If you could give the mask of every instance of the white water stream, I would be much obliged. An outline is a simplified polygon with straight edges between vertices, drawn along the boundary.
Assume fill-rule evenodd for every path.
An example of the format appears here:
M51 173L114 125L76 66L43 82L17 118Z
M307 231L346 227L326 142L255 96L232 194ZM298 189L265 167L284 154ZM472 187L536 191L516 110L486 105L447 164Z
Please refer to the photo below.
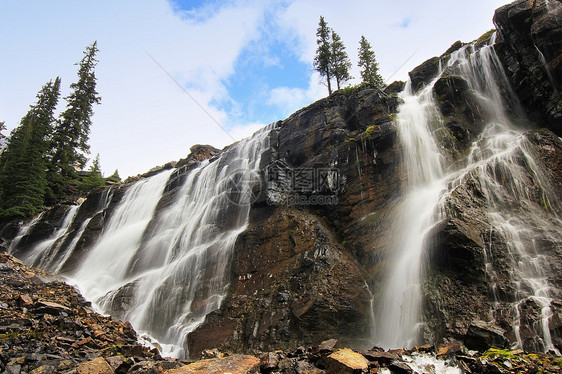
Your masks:
M184 176L185 180L172 201L157 209L173 170L167 170L149 178L138 181L129 188L111 213L95 243L80 261L80 267L68 274L69 278L94 305L101 312L115 314L130 321L138 332L158 342L163 349L163 355L184 358L187 334L198 326L208 313L219 308L228 288L232 252L237 236L246 229L254 189L261 180L258 173L261 155L269 146L269 126L254 135L231 146L214 159L201 162ZM73 255L73 251L92 218L106 209L111 200L109 189L100 202L100 210L74 230L72 238L70 228L80 206L69 207L61 226L50 238L37 244L26 257L26 261L47 269L61 269L66 261Z
M424 272L424 254L428 241L427 235L435 224L446 218L444 208L453 191L469 178L476 178L485 197L491 229L501 236L511 261L510 277L516 289L513 327L517 337L517 347L523 347L519 332L521 304L530 298L540 305L542 312L541 327L535 330L545 351L554 350L548 326L552 312L549 307L551 290L547 280L549 269L546 258L536 251L534 241L536 235L543 235L562 244L561 222L552 224L540 233L533 229L532 223L545 222L544 212L537 205L537 198L532 186L539 186L540 202L549 207L554 196L542 169L534 160L528 140L512 122L505 111L506 101L497 82L508 82L492 46L485 46L476 52L472 44L452 53L446 66L455 66L476 96L486 121L485 129L473 144L464 166L460 168L442 164L433 132L442 125L432 90L439 76L417 93L413 93L409 82L400 97L405 101L398 110L397 125L408 175L408 187L403 199L396 209L395 239L391 248L393 255L390 259L390 270L383 287L383 294L376 309L376 327L375 344L388 348L410 347L421 342L423 321L421 308L423 300L422 287ZM491 281L494 295L495 271L489 261L485 266ZM522 201L526 209L510 209L514 201ZM515 100L508 96L516 114L522 116ZM492 257L496 248L491 242L485 256ZM503 89L514 97L507 83Z

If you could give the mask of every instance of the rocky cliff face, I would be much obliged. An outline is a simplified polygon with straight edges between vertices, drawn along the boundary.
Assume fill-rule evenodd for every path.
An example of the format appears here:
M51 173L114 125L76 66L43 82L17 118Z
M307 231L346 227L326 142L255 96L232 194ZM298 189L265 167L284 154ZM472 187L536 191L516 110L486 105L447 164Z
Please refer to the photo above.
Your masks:
M562 25L559 21L562 17L562 7L559 1L532 1L518 0L497 10L494 17L494 21L497 27L500 39L497 46L498 54L504 65L512 83L513 88L520 99L530 119L539 126L548 128L558 135L562 136L562 110L560 98L560 91L562 87L562 57L560 53L562 49Z
M393 213L408 184L395 115L402 101L397 94L405 84L393 83L384 92L367 86L338 92L303 109L276 125L269 135L271 147L261 156L262 182L256 184L247 228L237 237L232 256L229 287L219 309L209 313L201 324L187 335L185 345L194 358L206 349L217 347L239 351L266 350L316 344L335 336L348 345L371 348L373 339L373 304L385 290L381 286L389 265L391 233L395 223ZM450 187L444 207L447 216L427 233L427 265L425 271L422 340L434 342L460 341L479 350L488 346L513 346L518 340L529 350L545 350L545 342L537 333L544 318L540 295L522 296L530 292L517 286L512 245L490 208L492 198L481 175L472 171ZM525 152L514 156L519 180L525 180L525 196L517 195L520 185L509 189L512 202L501 207L502 215L526 218L525 230L533 231L536 240L519 240L526 249L531 248L545 265L547 282L552 288L549 325L554 347L562 351L562 264L560 220L562 213L562 151L561 135L562 105L558 91L562 84L561 4L557 1L517 1L496 11L497 39L494 47L510 84L501 84L502 96L518 98L506 103L509 116L519 125L529 129L519 140ZM487 125L482 103L457 66L451 66L432 87L442 121L432 130L451 171L462 169ZM57 247L50 264L58 263L57 258L68 255L68 259L58 271L71 274L86 254L132 183L93 193L79 209L68 233ZM155 211L158 216L177 199L180 188L202 159L215 162L218 151L208 146L194 147L190 156L176 165ZM40 241L52 236L61 225L66 208L60 206L48 212L21 238L12 253L24 256ZM457 41L443 56L432 58L410 73L413 90L420 90L438 75L439 60L445 61L464 44ZM118 316L127 315L134 281L112 296L111 311ZM494 180L504 187L512 183L507 169L498 164L493 171ZM15 237L14 230L5 225L3 237ZM487 33L474 47L481 47L493 36ZM155 230L153 222L145 228L145 237ZM545 174L536 175L534 166ZM63 252L72 245L72 254Z

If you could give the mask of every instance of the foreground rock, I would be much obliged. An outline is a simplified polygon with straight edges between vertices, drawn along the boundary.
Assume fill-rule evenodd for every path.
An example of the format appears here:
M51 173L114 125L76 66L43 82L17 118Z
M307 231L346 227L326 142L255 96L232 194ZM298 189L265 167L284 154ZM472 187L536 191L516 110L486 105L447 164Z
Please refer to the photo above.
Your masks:
M158 362L161 367L179 366L183 363L172 360L163 360L156 349L150 349L139 344L136 333L128 322L115 321L108 317L93 312L88 302L72 287L36 269L28 267L9 255L0 252L0 372L15 373L125 373L145 361ZM146 371L136 371L131 372L141 373Z
M329 339L316 346L300 347L289 352L273 351L249 355L222 353L216 349L203 351L203 360L192 362L162 358L156 349L150 349L139 344L135 332L129 323L113 320L92 311L89 303L72 287L39 270L28 267L9 255L0 253L0 365L0 372L15 374L49 374L53 373L106 374L126 373L137 374L211 374L215 373L248 374L267 373L304 374L378 373L387 368L392 373L428 373L441 372L445 368L458 365L465 373L510 373L533 372L554 373L561 372L562 359L546 354L527 354L522 351L490 349L479 356L458 344L436 347L429 345L408 350L383 351L375 347L365 352L357 352L347 348L339 348L339 340Z

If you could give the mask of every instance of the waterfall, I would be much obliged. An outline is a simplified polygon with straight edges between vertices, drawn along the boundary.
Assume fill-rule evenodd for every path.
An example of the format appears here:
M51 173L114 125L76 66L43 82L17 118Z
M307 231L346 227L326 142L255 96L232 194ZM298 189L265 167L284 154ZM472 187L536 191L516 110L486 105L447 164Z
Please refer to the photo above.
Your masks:
M160 342L166 353L181 357L187 334L198 326L209 312L218 309L226 293L229 281L232 252L237 237L247 226L253 190L260 181L258 173L262 153L269 145L269 127L255 134L252 138L244 139L222 152L219 159L202 163L188 174L186 180L178 193L177 201L156 216L151 228L147 232L146 239L129 262L129 281L135 290L134 306L126 316L139 331L148 333Z
M393 226L397 229L393 234L391 268L382 288L383 292L376 308L376 344L388 348L411 346L418 341L422 296L421 290L424 238L427 232L438 220L438 201L445 187L439 150L431 132L433 122L439 119L432 92L433 82L425 87L416 95L413 91L409 81L400 96L403 102L398 111L396 119L399 137L402 145L404 162L407 172L409 185L402 200L397 207Z
M91 221L95 216L104 212L108 207L111 201L113 195L112 193L112 189L111 187L105 190L98 205L98 210L90 217L84 220L74 235L74 236L69 244L64 246L60 252L60 258L55 262L56 266L47 269L55 273L59 273L63 271L64 266L69 258L74 254L74 251L86 229Z
M15 251L18 247L22 239L29 234L29 233L34 227L42 218L45 212L42 212L25 224L21 226L17 235L12 241L9 246L7 252L13 255Z
M229 146L220 155L188 168L163 171L149 178L142 179L130 186L105 220L102 231L81 259L77 268L64 274L99 311L129 320L138 332L159 343L164 355L184 358L187 334L198 326L208 313L219 308L228 288L232 253L237 236L247 227L251 202L255 199L254 192L261 182L259 171L261 155L269 146L270 125L248 138ZM78 225L72 225L80 206L71 206L66 212L62 224L51 237L37 244L25 257L25 261L49 270L61 271L94 217L105 212L112 198L109 188L102 197L97 211ZM168 188L172 174L182 181L179 189ZM25 235L37 219L20 231L19 239Z
M80 207L80 205L71 205L66 211L60 227L47 239L37 244L24 256L23 260L29 265L43 269L48 269L53 263L57 255L60 248L69 232L67 231L73 222Z
M423 296L421 289L424 272L424 252L431 243L427 235L435 224L446 218L445 207L453 191L471 177L477 180L485 199L490 229L490 243L484 254L486 259L486 272L490 278L491 294L495 295L495 270L491 260L500 249L491 240L493 235L498 235L505 244L505 254L511 262L509 276L515 290L514 301L509 307L513 309L513 328L517 340L516 347L524 347L519 330L521 323L521 305L531 300L541 307L541 323L533 329L540 342L532 349L554 350L549 328L551 289L548 283L549 268L547 259L535 246L538 236L562 244L561 221L557 218L549 219L543 211L555 203L555 195L541 166L536 162L529 142L522 131L512 122L505 109L508 103L518 118L523 116L493 48L494 36L491 44L476 50L474 45L468 45L451 54L446 66L464 78L477 99L486 123L483 130L474 142L463 164L447 165L443 162L433 132L442 125L433 94L433 86L444 72L441 68L438 76L417 93L411 92L411 82L401 94L402 102L397 115L397 125L408 177L408 188L396 209L395 238L390 248L389 269L376 310L376 328L375 343L387 348L410 346L420 341L423 326L422 309ZM499 300L494 300L496 307L500 305Z

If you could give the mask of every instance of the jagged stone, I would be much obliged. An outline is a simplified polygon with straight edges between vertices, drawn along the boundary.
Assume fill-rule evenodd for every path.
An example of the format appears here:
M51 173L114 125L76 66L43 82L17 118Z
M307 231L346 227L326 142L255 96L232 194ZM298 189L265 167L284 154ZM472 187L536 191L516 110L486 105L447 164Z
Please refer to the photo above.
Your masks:
M393 361L388 367L391 372L395 374L410 374L414 373L413 369L406 363L397 361Z
M370 361L373 362L378 362L376 363L387 365L394 361L398 360L399 359L399 355L394 353L388 352L382 352L374 351L370 350L372 351L362 351L361 354Z
M439 57L432 57L417 67L412 70L409 74L413 90L417 91L430 81L438 76L439 69Z
M339 341L336 339L329 339L324 341L319 345L318 349L319 353L323 353L332 352Z
M484 351L492 347L500 348L504 348L508 346L508 339L505 337L506 331L500 327L488 322L480 321L472 321L468 330L466 337L463 344L469 349L481 351Z
M175 369L165 371L165 374L221 374L225 373L238 374L252 374L259 373L260 360L254 356L236 354L228 357L203 360Z
M494 20L499 32L499 40L495 48L516 93L531 120L538 124L538 127L547 127L558 135L562 136L562 98L560 94L562 87L562 29L561 25L562 9L559 2L537 1L516 0L512 3L496 9Z
M259 356L260 360L260 368L263 370L267 370L272 371L278 367L281 358L279 354L275 352L267 352L263 353Z
M453 356L458 354L463 353L463 347L458 343L452 343L445 345L441 345L438 347L436 356L439 358L444 358Z
M95 359L78 365L77 369L77 374L113 374L114 372L112 368L104 358L100 357Z
M347 374L366 373L369 366L369 361L362 355L349 349L345 348L336 351L328 356L326 360L326 368L328 374Z

